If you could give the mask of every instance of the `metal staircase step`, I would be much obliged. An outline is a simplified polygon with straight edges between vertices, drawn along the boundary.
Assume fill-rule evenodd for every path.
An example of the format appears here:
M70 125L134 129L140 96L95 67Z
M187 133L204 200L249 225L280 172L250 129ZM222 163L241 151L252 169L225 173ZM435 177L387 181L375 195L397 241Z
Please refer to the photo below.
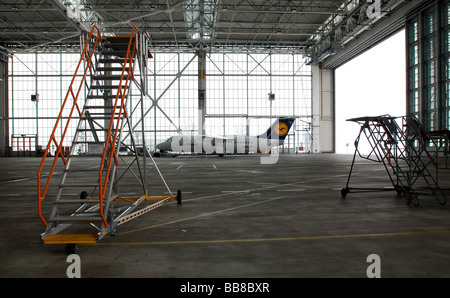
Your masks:
M97 105L85 105L84 108L87 109L110 109L114 108L113 106ZM119 104L117 107L116 105L116 108L120 108Z
M83 204L87 203L92 204L97 204L98 202L98 200L94 199L61 199L59 200L54 202L54 204L75 204L73 203L79 204Z
M122 36L120 37L108 37L104 43L104 48L123 49L127 49L129 45L130 41L130 36ZM135 40L135 39L133 36L132 40L133 38L132 46Z
M98 118L95 116L112 116L111 112L89 112L89 116L83 116L79 118L81 119L85 118L88 119L92 119L94 120ZM107 109L109 108L104 108ZM109 109L111 109L110 107Z
M108 37L105 43L104 42L104 47L108 48L127 47L128 47L130 36L124 36L122 37ZM133 39L134 41L134 36Z
M102 51L102 55L105 56L114 56L125 57L127 53L127 48L123 48L125 49L116 49L108 51Z
M102 86L94 85L96 86L92 86L91 89L96 89L94 90L101 89L118 89L120 85L100 85ZM121 88L125 88L125 85L121 86L120 86Z
M103 141L74 141L71 143L76 144L102 144L102 145L106 143Z
M81 183L77 184L60 184L59 186L60 188L79 187L98 187L99 185L98 183L94 184L90 184ZM83 155L79 155L77 156L81 156Z
M74 158L85 158L100 157L101 159L102 155L101 153L94 153L96 154L91 154L77 155L73 154L75 155L70 155L67 157Z
M49 222L54 222L67 223L71 222L72 223L88 223L99 222L103 219L99 216L83 216L77 215L79 216L61 216L51 217L49 218Z
M114 59L110 58L100 58L99 61L101 63L109 64L112 63L118 63L122 64L126 61L125 60L124 58L118 58Z
M129 42L129 38L125 38L121 39L111 40L112 39L106 40L108 41L104 43L104 48L128 48Z
M90 129L92 128L87 128L85 129L77 129L78 132L82 132L97 131L104 131L104 132L108 131L108 129L102 128L98 128Z
M64 172L97 172L100 170L98 169L91 168L87 169L86 168L84 169L74 169L70 168L68 169L64 169ZM106 171L106 169L101 170L104 171Z
M81 120L107 120L111 119L111 117L112 115L109 116L107 115L103 116L87 117L80 117ZM116 120L120 117L119 116L123 117L123 114L122 116L117 113L118 114L115 114L113 119Z
M107 99L116 98L117 96L117 94L108 94L104 95L88 95L87 98L90 99Z
M97 67L97 71L103 71L107 72L120 71L120 73L123 69L123 67ZM128 72L130 68L128 67L126 67L125 70L126 71Z
M121 78L126 79L127 75L128 74L124 74L123 78L121 75L97 75L93 77L94 79L98 80L111 81L116 80L120 80Z

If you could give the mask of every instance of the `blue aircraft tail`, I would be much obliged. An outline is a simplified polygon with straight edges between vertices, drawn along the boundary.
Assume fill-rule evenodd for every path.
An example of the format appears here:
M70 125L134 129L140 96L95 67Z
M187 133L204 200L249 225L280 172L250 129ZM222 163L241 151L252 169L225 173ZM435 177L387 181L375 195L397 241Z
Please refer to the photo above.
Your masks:
M275 139L278 140L283 141L286 137L292 125L295 120L295 118L294 118L281 117L276 120L266 132L260 135L259 134L259 138Z

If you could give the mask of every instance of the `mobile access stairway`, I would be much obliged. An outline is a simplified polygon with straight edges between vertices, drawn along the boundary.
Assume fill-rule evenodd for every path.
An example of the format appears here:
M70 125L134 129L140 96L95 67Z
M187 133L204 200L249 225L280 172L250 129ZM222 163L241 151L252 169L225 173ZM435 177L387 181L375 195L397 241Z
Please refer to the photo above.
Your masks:
M55 125L38 171L38 214L46 228L41 238L45 244L65 244L67 253L73 253L79 243L95 243L109 234L114 234L117 226L136 218L174 199L181 205L181 192L172 193L145 145L144 129L144 102L148 95L147 78L147 63L151 55L149 51L149 35L133 27L130 36L110 36L103 39L98 28L94 26L87 37L79 62ZM168 195L148 196L147 157L151 157L154 167L158 170L156 176L161 179ZM76 130L67 155L64 149L65 137L71 128ZM51 146L56 147L53 162L45 162ZM52 177L59 173L61 177L59 184L51 183ZM142 131L141 142L137 144L135 131ZM138 189L130 190L130 176ZM54 200L50 202L43 200L50 195L54 195ZM50 193L51 186L57 189L54 193ZM51 210L46 215L44 209ZM136 196L136 191L142 192ZM125 156L119 153L126 152Z
M392 184L393 188L398 194L405 195L407 203L415 207L419 205L419 196L427 195L434 196L441 205L446 204L446 197L438 184L438 154L437 145L415 116L393 117L389 115L354 118L346 120L358 123L360 127L360 131L355 143L355 151L346 187L341 190L341 196L345 198L347 194L359 191L369 191L386 190L386 188L381 189L371 188L350 188L349 184L355 163L356 156L383 164ZM364 139L370 146L369 153L362 153L359 149L360 142Z

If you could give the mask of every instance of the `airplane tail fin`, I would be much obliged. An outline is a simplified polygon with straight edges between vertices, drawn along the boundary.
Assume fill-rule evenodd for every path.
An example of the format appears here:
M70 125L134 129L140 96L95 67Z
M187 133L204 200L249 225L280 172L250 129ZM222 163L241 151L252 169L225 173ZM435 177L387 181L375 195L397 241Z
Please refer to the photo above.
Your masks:
M259 138L263 138L272 139L283 141L286 137L292 125L295 120L295 118L294 118L281 117L276 120L266 132L260 135L259 134Z

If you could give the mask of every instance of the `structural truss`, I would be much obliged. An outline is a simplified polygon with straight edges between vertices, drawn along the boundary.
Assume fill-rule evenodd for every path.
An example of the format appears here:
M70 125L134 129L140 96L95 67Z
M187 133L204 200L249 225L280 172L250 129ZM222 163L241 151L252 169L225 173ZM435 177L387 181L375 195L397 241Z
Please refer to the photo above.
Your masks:
M129 30L131 24L135 24L140 28L150 31L153 47L187 49L208 47L211 51L217 48L230 47L234 49L269 49L273 51L295 51L306 54L315 59L340 47L350 38L354 38L379 19L368 17L367 12L372 1L360 0L324 0L320 1L276 0L147 0L128 2L113 0L54 0L50 1L30 0L0 0L0 40L3 50L28 49L57 46L67 46L78 45L78 37L81 31L89 31L93 24L107 34L120 34ZM376 0L383 12L382 17L405 1Z

